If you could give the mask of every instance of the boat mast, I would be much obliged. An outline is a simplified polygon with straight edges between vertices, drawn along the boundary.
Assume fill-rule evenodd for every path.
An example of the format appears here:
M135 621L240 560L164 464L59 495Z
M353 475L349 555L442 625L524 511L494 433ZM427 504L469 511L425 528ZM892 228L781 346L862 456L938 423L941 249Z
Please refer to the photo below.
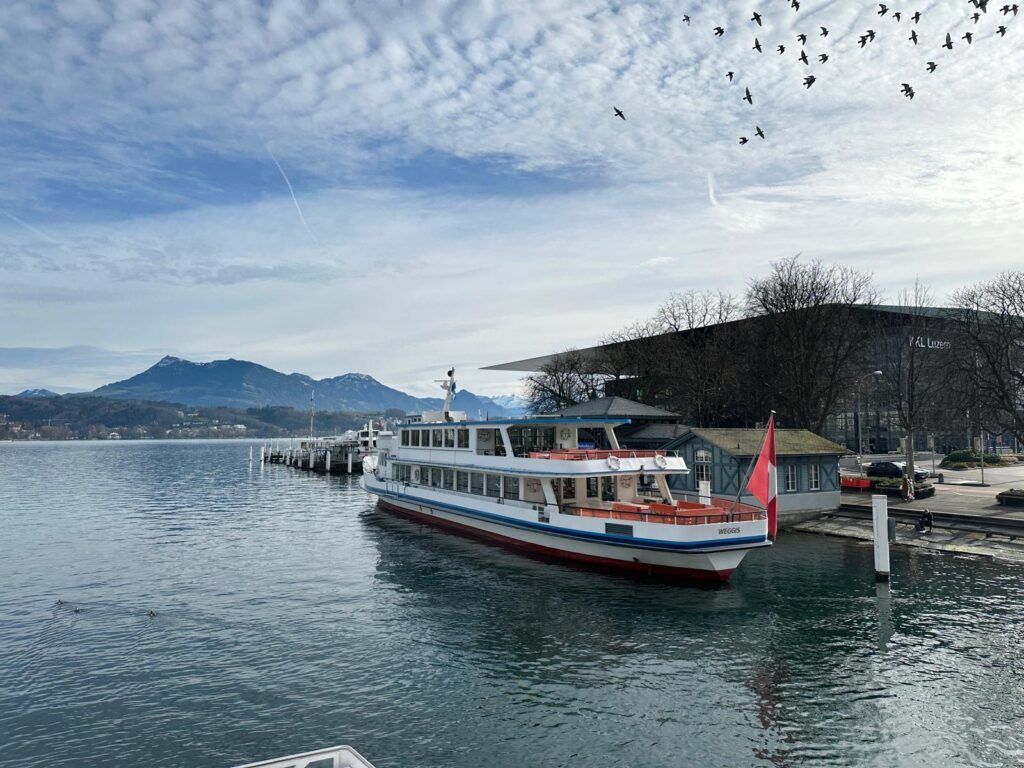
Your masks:
M313 440L314 432L314 402L315 390L311 389L310 402L310 432L309 436L311 441Z

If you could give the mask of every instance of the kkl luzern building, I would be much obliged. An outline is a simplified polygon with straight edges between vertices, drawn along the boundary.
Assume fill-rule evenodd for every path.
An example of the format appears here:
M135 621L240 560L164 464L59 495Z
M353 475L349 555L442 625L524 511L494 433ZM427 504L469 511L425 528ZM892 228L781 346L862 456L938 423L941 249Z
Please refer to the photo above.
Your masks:
M913 343L928 355L945 356L951 348L954 336L949 311L941 308L918 308L912 311L896 306L856 307L852 319L866 339L857 367L862 372L839 399L836 407L827 417L823 433L827 439L856 453L888 453L901 451L906 437L880 371L892 369L894 345ZM964 404L938 400L925 422L918 424L914 439L915 449L924 450L934 444L939 451L965 447L970 443L969 414ZM628 357L630 345L641 345L646 341L624 341L577 350L583 358L594 363L594 373L616 376L605 382L603 394L639 400L653 406L665 406L646 397L651 388L643 374L624 376L604 367L608 359ZM722 354L717 347L725 335L734 333L740 338L758 324L769 322L765 317L752 317L717 325L666 334L659 338L677 337L700 348L702 355ZM559 357L559 352L548 355L491 366L486 369L536 373ZM739 402L733 419L724 426L749 427L761 424L766 414L758 414L763 408ZM669 410L682 412L681 421L695 423L679 403ZM913 323L922 329L909 338L907 329Z

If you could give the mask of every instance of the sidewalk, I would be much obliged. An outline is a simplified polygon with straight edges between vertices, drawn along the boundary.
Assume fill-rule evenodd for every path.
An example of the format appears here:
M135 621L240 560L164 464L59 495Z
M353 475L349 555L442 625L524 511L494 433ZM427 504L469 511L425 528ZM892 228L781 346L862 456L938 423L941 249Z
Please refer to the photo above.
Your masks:
M904 546L986 557L1018 563L1024 566L1024 541L1001 535L938 529L930 533L917 533L913 525L898 524L894 546ZM873 539L871 521L843 518L827 517L797 524L788 529L794 531L843 537L869 542Z

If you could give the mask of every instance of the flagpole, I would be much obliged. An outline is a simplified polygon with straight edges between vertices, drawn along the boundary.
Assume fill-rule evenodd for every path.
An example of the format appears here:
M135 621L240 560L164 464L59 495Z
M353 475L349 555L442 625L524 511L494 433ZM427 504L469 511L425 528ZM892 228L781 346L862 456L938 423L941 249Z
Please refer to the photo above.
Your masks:
M740 485L731 511L735 512L737 506L740 502L743 492L750 478L756 460L763 451L768 434L767 426L758 450L751 458L743 481ZM776 413L775 409L770 411L772 418Z

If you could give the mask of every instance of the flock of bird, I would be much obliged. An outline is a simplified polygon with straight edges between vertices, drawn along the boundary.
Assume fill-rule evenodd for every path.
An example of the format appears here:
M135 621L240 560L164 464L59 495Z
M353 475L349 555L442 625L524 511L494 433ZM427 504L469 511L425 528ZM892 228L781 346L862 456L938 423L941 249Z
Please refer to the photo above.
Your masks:
M1008 20L1018 15L1020 9L1017 3L1005 3L992 15L1001 14L1000 19L1005 21L997 26L995 34L1006 37ZM757 31L765 28L762 13L754 10L748 22L756 27L752 50L760 54L765 53ZM968 5L973 6L975 11L969 17L976 26L987 12L990 0L967 0ZM887 17L901 24L904 15L901 10L892 9L886 4L878 2L877 17ZM800 33L795 38L801 50L797 60L806 66L810 66L810 60L806 52L808 35ZM864 49L876 40L876 31L869 28L857 38L859 48ZM916 93L910 83L901 83L900 91L906 99L912 100ZM947 32L944 41L939 47L951 51L955 48L952 34ZM916 47L921 42L917 29L912 27L907 40ZM712 37L723 38L727 33L726 26L718 25L712 28ZM817 80L816 75L809 73L803 79L804 89L810 89ZM911 25L918 25L923 14L918 10L906 17ZM744 94L742 100L751 106L755 103L749 87L744 86ZM975 33L969 30L959 39L969 46L973 44ZM822 52L815 57L820 66L830 60L830 53ZM924 68L927 73L934 73L938 67L936 61L927 61ZM829 28L820 25L816 37L824 39L829 37ZM762 140L766 139L765 133L760 126L755 124L753 134ZM801 0L789 0L789 6L796 12L800 12ZM787 49L786 43L778 43L775 48L778 55L784 55ZM724 73L730 84L735 82L736 70L730 70ZM626 121L624 111L614 106L614 116ZM746 136L739 136L739 145L745 145L751 140ZM685 14L681 19L687 26L691 26L691 17Z

